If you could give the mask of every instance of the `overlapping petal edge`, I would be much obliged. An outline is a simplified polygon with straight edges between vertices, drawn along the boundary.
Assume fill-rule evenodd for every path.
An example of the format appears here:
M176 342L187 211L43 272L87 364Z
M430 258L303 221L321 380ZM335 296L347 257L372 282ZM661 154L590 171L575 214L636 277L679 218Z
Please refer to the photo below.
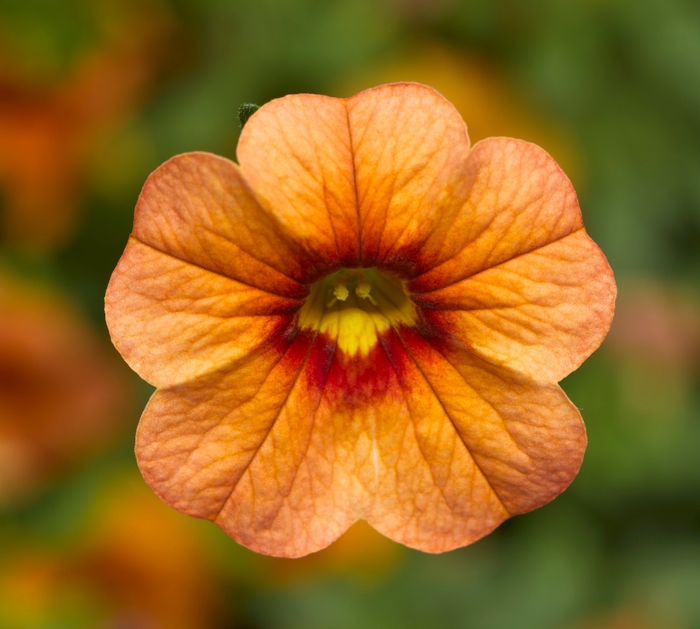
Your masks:
M132 368L158 388L143 413L136 439L137 460L145 479L163 500L185 513L214 521L239 542L261 553L297 557L327 546L360 517L391 539L424 551L438 552L465 545L492 531L504 519L547 503L569 485L581 464L587 436L579 413L556 383L573 370L600 344L610 325L616 290L606 258L584 231L576 195L568 179L545 151L524 141L493 137L470 147L466 127L456 110L432 88L406 83L380 86L346 99L296 94L267 103L246 123L238 147L239 164L204 152L176 156L149 177L137 205L133 234L111 280L106 297L106 315L113 341ZM366 352L347 352L338 346L338 335L300 326L297 318L313 283L341 268L372 267L401 279L416 308L415 324L395 323L376 330L376 341Z

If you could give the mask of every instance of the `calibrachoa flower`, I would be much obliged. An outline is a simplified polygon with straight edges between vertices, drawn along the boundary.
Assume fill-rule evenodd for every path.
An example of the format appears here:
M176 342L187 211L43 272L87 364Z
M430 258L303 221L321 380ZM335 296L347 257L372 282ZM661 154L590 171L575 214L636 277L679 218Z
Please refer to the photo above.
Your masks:
M502 520L549 502L569 484L579 469L587 440L581 417L556 382L576 368L601 342L611 321L616 286L605 257L584 231L575 191L547 152L524 141L493 137L470 147L466 127L454 108L433 89L417 84L384 85L344 99L298 94L266 103L246 124L237 147L240 164L203 152L174 156L150 176L137 204L133 234L107 288L106 313L113 340L129 364L158 389L144 411L135 442L142 475L162 499L183 512L214 521L236 540L254 550L280 556L300 556L327 546L358 519L364 519L388 538L433 553L468 544L493 530Z

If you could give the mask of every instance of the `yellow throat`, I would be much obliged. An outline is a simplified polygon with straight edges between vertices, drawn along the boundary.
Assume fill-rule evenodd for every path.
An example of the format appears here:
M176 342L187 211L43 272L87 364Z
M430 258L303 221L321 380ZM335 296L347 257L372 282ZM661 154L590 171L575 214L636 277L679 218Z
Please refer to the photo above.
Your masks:
M371 268L359 269L342 269L313 284L309 296L299 313L298 327L316 330L336 340L339 348L351 357L358 353L365 357L378 341L378 335L393 326L415 324L417 320L416 309L401 280Z

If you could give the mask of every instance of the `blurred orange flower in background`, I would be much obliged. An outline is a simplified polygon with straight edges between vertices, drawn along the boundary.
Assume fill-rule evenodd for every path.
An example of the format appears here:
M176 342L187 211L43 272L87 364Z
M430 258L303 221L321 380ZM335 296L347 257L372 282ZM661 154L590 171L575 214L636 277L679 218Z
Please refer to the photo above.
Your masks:
M44 249L64 244L75 230L79 199L90 159L98 143L127 117L144 98L149 87L169 56L167 52L174 42L175 24L169 12L158 2L101 2L96 12L104 23L102 41L83 51L65 76L37 76L2 37L6 33L0 32L0 192L4 203L3 230L5 237L14 242Z
M380 86L345 100L313 95L290 96L267 103L246 124L237 147L240 165L206 153L176 156L150 176L138 202L132 236L109 284L105 310L113 341L128 363L158 389L144 412L137 435L137 457L143 476L165 501L186 513L214 521L236 540L257 551L280 556L300 556L327 546L359 518L392 539L425 551L438 552L465 545L488 533L507 517L534 509L558 495L578 472L586 442L582 417L555 383L573 370L602 342L612 317L616 285L603 254L586 234L573 186L549 155L533 143L492 137L470 148L466 127L454 107L431 88L409 83Z
M13 627L61 626L80 627L153 627L173 629L196 629L213 626L217 605L213 577L206 564L205 547L184 518L164 505L137 480L124 475L108 483L83 526L79 538L60 547L35 544L29 549L15 548L5 553L0 564L0 623Z
M340 87L340 92L352 94L371 86L383 83L406 81L430 84L454 105L468 125L470 141L475 142L494 136L505 136L524 139L539 145L549 152L575 182L580 178L580 164L570 138L550 120L544 120L529 107L525 99L503 73L491 62L461 49L454 49L442 43L428 41L412 47L410 53L405 53L381 65L373 65Z
M77 458L95 450L125 424L132 401L128 377L89 327L65 301L53 293L23 283L0 272L0 504L17 499Z

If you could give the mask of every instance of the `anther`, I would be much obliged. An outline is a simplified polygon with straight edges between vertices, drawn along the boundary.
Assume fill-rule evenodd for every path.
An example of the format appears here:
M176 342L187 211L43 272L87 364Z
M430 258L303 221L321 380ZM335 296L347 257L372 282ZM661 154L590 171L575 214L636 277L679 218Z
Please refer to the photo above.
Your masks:
M369 300L373 305L377 306L377 303L370 293L371 289L371 285L362 279L358 284L355 290L356 295L361 298Z
M327 303L327 307L332 307L338 300L343 301L347 299L349 295L349 291L346 286L344 282L339 277L336 281L335 286L333 292L334 297Z

